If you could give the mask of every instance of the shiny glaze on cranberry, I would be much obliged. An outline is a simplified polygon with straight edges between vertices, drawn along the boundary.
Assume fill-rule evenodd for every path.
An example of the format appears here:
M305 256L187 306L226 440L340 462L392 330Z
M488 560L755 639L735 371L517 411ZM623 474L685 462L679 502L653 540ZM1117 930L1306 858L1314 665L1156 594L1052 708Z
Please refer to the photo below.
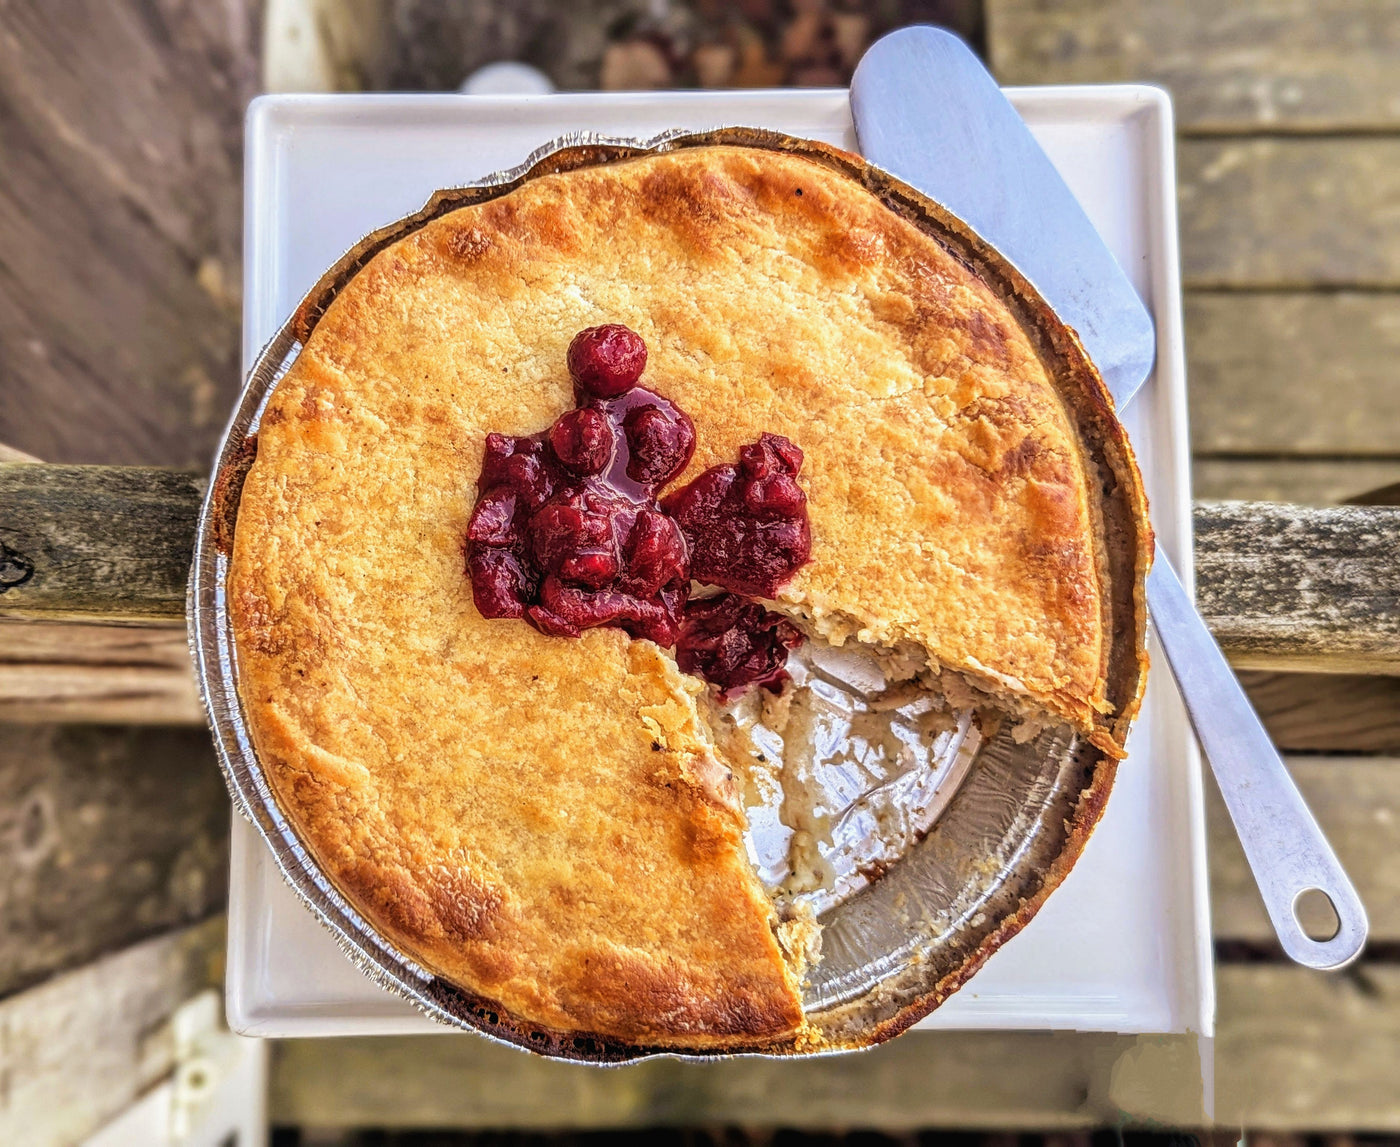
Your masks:
M772 597L810 557L811 542L805 495L795 479L803 461L802 451L783 436L765 433L758 442L741 448L739 465L718 465L707 470L685 487L666 496L662 507L677 520L690 545L692 578L753 597Z
M692 576L727 590L771 597L806 559L810 548L805 497L795 480L803 455L788 439L771 434L741 449L739 465L714 467L665 499L668 509L657 503L658 490L684 471L694 452L696 435L691 419L664 396L635 385L646 359L646 345L627 328L613 324L580 332L570 348L568 361L578 404L542 433L522 437L489 433L464 552L476 607L486 618L518 618L551 635L577 637L584 629L608 625L668 647L676 644L681 667L719 685L724 696L755 683L775 690L786 677L782 664L802 637L790 623L734 592L686 603ZM703 554L703 574L697 572L692 557Z
M543 632L575 637L584 629L608 624L668 646L674 643L689 582L688 551L679 527L656 504L658 481L634 479L633 474L670 476L687 463L695 445L691 420L666 399L640 387L613 399L593 399L563 414L546 432L529 436L488 435L477 503L468 528L466 553L475 604L484 617L524 618ZM624 427L629 416L641 410L669 430L633 445Z

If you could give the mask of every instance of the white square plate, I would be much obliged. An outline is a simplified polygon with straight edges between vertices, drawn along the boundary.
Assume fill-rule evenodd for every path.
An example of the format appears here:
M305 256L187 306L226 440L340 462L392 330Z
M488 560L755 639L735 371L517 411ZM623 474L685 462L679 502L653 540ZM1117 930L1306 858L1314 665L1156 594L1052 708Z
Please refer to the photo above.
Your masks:
M675 127L763 126L856 149L844 90L505 97L434 95L262 97L248 109L246 150L244 370L322 273L364 234L420 208L434 189L462 185L516 164L553 138L581 129L643 139ZM920 1026L945 1029L1065 1029L1212 1034L1214 1006L1200 761L1178 698L1155 650L1156 670L1103 820L1071 875L1029 926L995 955L972 982ZM1170 104L1160 89L1122 86L1021 89L1008 92L1155 314L1158 334L1157 371L1125 415L1151 497L1154 528L1184 576L1191 572L1189 474ZM283 882L267 850L248 823L234 817L226 1010L233 1030L263 1037L442 1031L442 1027L363 977Z

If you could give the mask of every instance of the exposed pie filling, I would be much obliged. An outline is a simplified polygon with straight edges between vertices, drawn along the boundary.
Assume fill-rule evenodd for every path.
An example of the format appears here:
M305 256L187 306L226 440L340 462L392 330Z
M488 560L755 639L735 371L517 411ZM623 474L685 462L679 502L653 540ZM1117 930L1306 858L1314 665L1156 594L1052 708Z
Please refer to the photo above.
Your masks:
M786 655L803 640L795 627L751 598L773 596L811 556L806 495L797 482L803 452L785 437L768 433L741 449L738 464L714 466L658 502L659 490L685 470L695 450L695 429L689 417L663 396L638 385L648 357L644 340L623 325L611 324L580 331L566 356L577 403L544 432L528 436L488 435L476 503L467 532L466 561L477 609L487 618L521 618L548 635L576 637L585 629L608 625L676 650L679 667L720 687L722 697L756 684L777 691L786 679ZM692 581L729 591L718 596L689 597Z

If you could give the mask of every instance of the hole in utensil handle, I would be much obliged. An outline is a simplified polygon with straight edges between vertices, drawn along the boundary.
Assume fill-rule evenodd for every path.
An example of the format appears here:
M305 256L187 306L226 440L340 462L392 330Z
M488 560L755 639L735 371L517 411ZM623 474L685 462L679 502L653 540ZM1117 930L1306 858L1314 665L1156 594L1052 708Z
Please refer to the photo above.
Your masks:
M1341 920L1332 898L1320 888L1310 887L1299 892L1294 898L1292 907L1295 919L1304 935L1314 942L1325 943L1335 938L1341 930Z

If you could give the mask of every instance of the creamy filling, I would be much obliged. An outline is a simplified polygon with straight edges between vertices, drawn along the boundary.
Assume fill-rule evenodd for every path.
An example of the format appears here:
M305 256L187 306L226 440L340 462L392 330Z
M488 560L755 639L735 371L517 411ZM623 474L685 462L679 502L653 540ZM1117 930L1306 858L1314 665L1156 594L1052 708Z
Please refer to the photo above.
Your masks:
M966 775L983 737L972 707L954 708L943 693L923 687L909 664L894 658L851 644L836 648L816 637L792 653L787 664L792 681L780 695L754 689L725 704L709 694L707 720L721 749L735 767L749 823L748 846L754 868L785 921L810 920L850 898L878 877L929 831Z

